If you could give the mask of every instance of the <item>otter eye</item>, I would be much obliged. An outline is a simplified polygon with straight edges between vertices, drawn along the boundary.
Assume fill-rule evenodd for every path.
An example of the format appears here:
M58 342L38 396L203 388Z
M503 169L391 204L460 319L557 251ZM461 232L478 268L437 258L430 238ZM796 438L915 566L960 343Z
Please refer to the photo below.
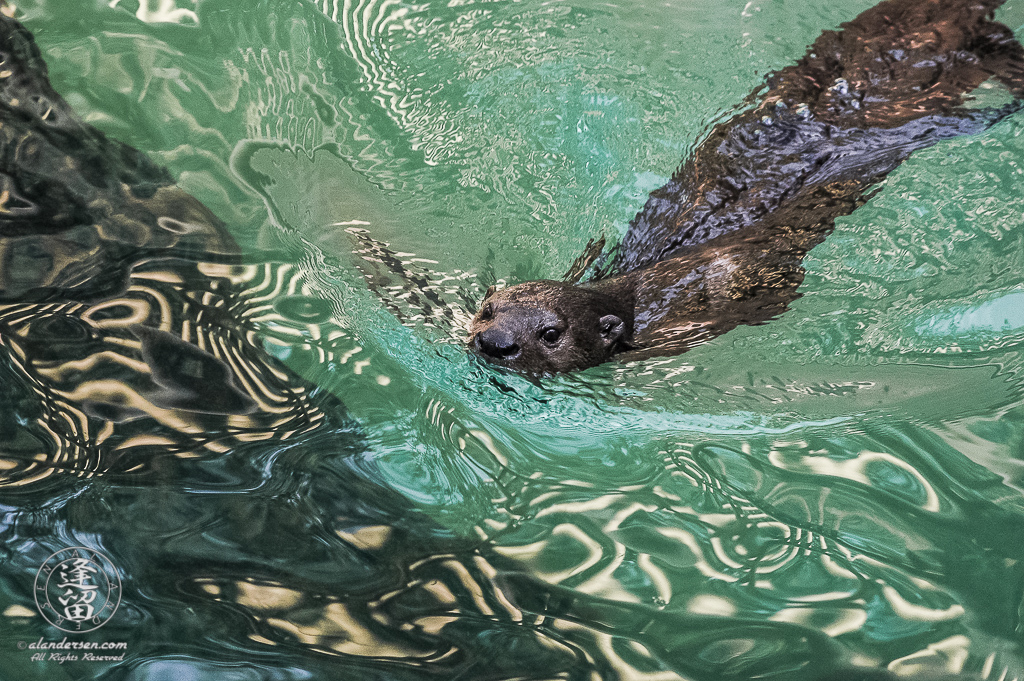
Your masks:
M480 310L479 315L480 320L485 321L490 320L493 316L493 307L490 303L486 303Z
M558 340L561 334L561 331L553 327L549 327L541 332L540 338L547 343L553 344Z

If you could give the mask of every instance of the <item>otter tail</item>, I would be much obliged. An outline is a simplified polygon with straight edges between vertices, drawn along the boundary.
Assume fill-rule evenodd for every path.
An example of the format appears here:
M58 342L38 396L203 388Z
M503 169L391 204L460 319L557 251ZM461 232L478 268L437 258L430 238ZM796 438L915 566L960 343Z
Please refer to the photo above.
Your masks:
M1009 28L999 22L990 22L993 32L986 36L987 40L979 48L982 60L982 67L1001 83L1018 99L1024 98L1024 48Z
M979 22L986 30L978 31L974 43L970 49L979 60L979 67L1001 83L1017 98L1024 98L1024 48L1010 28L994 19L994 14L1007 0L975 0L966 3L962 0L944 0L943 5L960 8L966 19Z
M1004 0L885 0L834 30L825 30L798 61L768 77L767 87L754 93L750 106L715 127L665 186L653 192L612 257L598 267L597 277L636 270L728 233L763 226L770 214L797 211L795 199L836 178L822 176L818 169L839 165L861 172L858 180L847 184L841 215L861 204L863 195L912 152L951 136L979 132L1019 109L1024 98L1024 48L1009 28L993 19L993 12ZM1016 100L1009 105L989 108L967 107L980 85L994 79L1004 84ZM808 225L819 237L831 230L831 218Z

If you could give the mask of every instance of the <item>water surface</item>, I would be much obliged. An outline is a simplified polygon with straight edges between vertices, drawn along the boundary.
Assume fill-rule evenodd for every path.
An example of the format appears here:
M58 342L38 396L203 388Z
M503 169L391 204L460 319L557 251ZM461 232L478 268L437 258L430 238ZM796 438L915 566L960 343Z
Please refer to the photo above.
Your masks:
M539 679L814 678L833 663L969 672L991 679L1020 677L1024 570L1024 360L1023 121L1015 115L981 135L942 143L911 158L808 259L804 294L780 320L734 331L682 356L532 382L482 365L462 349L463 325L488 284L563 275L591 237L619 238L649 191L661 185L684 156L774 70L791 63L820 32L854 16L871 2L431 2L311 0L24 0L18 13L41 45L55 86L87 121L152 156L222 219L248 254L248 270L202 270L240 285L233 310L254 346L283 362L297 384L314 386L307 411L245 437L227 430L154 451L134 478L98 440L102 419L68 436L57 424L56 399L4 364L3 454L31 458L44 441L66 454L62 466L8 475L1 489L0 676L12 679ZM114 620L77 640L129 642L121 663L33 662L17 642L64 636L37 616L32 581L46 556L68 545L98 548L121 570L125 597ZM1015 29L1024 23L1024 5L1011 2L997 16ZM79 448L94 458L87 468L73 464ZM379 260L389 254L402 263L401 275Z

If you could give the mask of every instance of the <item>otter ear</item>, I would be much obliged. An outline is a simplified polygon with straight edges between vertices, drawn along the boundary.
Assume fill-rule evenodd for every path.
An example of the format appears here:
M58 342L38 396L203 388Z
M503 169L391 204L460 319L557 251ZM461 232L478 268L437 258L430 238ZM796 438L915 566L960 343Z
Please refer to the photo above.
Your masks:
M606 347L610 346L622 338L625 331L625 325L621 318L615 315L610 314L601 317L599 321L599 328L602 339Z
M483 301L485 301L491 297L495 293L497 289L497 285L491 285L487 289L483 298Z

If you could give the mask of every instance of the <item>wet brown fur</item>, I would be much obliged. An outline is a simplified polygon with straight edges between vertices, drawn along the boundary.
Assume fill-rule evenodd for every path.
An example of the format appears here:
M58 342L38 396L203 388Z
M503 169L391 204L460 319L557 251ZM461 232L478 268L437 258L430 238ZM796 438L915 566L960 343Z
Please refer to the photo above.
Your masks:
M803 279L802 257L832 231L836 218L850 213L870 197L869 190L916 150L959 135L980 132L1017 108L970 110L961 108L970 92L994 76L1016 97L1024 91L1024 50L1007 27L992 20L991 13L1003 0L887 0L833 31L825 31L797 63L770 76L763 92L752 94L748 108L715 128L665 186L653 192L617 248L589 283L530 282L489 293L469 328L471 348L490 362L535 375L597 365L617 355L624 359L677 354L742 324L762 323L785 310ZM584 347L556 347L541 341L541 334L552 334L547 313L564 327L559 344L584 343ZM599 322L612 315L623 325L610 341Z

